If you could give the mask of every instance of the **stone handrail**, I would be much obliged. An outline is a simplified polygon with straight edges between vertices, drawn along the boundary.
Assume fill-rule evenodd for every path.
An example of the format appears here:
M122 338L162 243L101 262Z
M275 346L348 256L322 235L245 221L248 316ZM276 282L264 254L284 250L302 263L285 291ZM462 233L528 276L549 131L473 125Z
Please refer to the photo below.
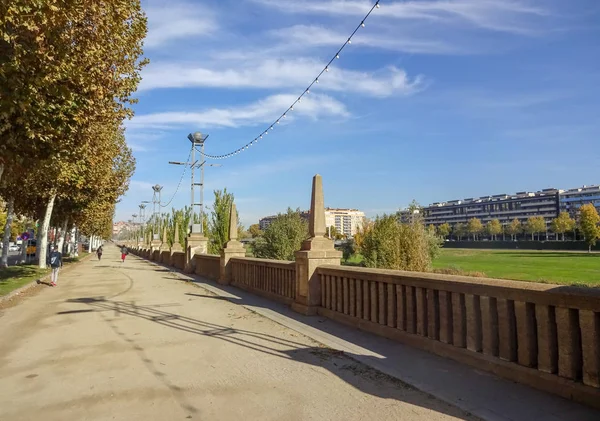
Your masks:
M185 253L181 251L174 251L171 256L171 266L172 266L178 269L183 270L185 265Z
M600 398L600 290L596 289L502 280L388 270L331 266L321 266L317 269L320 280L321 304L319 311L324 316L437 353L517 381L569 398L592 404Z
M295 262L253 258L233 258L229 261L232 266L232 285L267 297L290 305L296 297L296 267Z
M195 273L200 276L216 281L219 280L220 272L220 255L213 255L207 254L197 253L193 256L196 261L195 266Z

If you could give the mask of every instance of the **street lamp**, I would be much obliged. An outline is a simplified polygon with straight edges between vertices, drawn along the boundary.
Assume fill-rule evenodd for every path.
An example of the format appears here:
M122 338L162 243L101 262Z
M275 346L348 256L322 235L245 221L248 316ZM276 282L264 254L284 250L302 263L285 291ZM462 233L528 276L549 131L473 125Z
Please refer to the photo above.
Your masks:
M189 165L191 172L191 184L190 188L191 192L191 207L192 211L191 232L193 233L197 232L203 235L203 220L204 206L203 202L204 194L204 169L205 165L215 167L222 166L219 164L207 164L204 152L204 144L209 135L203 135L199 132L198 132L188 134L188 138L192 144L191 158L191 162L169 161L169 164L176 165ZM200 224L194 224L193 219L195 206L199 206ZM199 186L200 199L200 203L195 203L195 186ZM200 168L200 183L195 183L195 170ZM196 160L195 155L196 151L200 152L201 156L199 160ZM200 150L195 149L200 145Z

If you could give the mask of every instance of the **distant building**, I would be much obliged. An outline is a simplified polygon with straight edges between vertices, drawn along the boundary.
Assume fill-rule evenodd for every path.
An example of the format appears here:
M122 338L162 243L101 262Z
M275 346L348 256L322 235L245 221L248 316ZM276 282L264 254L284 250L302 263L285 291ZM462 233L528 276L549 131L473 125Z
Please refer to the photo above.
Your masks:
M570 189L565 191L561 191L559 197L559 203L560 211L568 212L572 217L577 218L578 210L583 204L592 203L600 213L600 186L596 185L592 185L590 186L584 186L577 188Z
M364 212L354 209L325 208L325 218L326 228L333 226L342 234L348 236L353 236L357 231L357 227L361 226L365 216ZM259 219L259 228L263 230L267 229L270 225L277 217L277 215L272 215ZM309 217L309 211L301 211L301 217L308 221Z
M402 209L398 211L398 216L400 220L400 222L405 223L409 223L413 221L415 217L419 217L421 213L422 212L418 209Z
M559 190L552 188L536 192L520 192L511 195L503 194L458 200L431 204L423 209L424 222L428 225L432 224L436 226L446 223L453 225L457 223L465 223L472 218L479 218L484 224L494 219L498 219L502 224L508 224L515 218L525 223L529 217L542 216L548 225L559 214Z
M334 226L338 232L348 237L354 236L357 232L358 228L362 226L365 216L364 212L354 209L325 208L325 219L326 227Z
M272 216L267 216L260 219L259 222L259 229L263 231L267 229L271 224L278 216L279 215L270 215ZM309 217L309 212L307 211L301 211L300 214L301 218L307 221L308 221Z

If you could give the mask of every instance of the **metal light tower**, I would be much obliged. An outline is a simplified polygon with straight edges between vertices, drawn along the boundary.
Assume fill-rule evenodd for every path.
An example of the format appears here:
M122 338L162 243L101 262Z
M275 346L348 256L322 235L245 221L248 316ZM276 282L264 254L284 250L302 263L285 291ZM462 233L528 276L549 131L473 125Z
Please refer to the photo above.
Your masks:
M160 224L159 220L161 201L161 191L163 187L158 184L152 187L154 193L153 194L152 205L153 203L153 213L154 225L158 231L160 228Z
M140 211L140 222L141 236L143 239L144 231L145 215L145 211L146 205L143 203L139 205Z
M192 216L191 225L191 233L197 233L204 234L203 229L204 207L204 167L207 163L205 159L204 150L204 144L209 135L203 135L199 132L196 132L188 135L188 138L192 144L191 157L191 162L187 163L171 161L168 164L181 165L190 165L191 175L191 184L190 188L191 192L191 202ZM195 207L199 206L200 224L194 224ZM196 170L200 168L200 182L196 182ZM197 204L195 200L195 192L198 188L200 200ZM208 164L208 166L212 166L214 167L221 166L221 164ZM200 159L196 160L196 152L200 153ZM198 145L201 149L198 150Z

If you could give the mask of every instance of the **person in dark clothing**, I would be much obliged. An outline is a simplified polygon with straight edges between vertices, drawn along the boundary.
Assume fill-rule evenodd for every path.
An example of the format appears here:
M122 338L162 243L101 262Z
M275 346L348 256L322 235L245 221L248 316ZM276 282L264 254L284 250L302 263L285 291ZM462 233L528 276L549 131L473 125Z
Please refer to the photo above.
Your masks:
M121 249L121 256L122 262L124 262L126 257L128 254L128 250L126 246L123 246Z
M53 251L51 252L48 260L52 270L51 279L51 286L57 286L57 282L60 269L63 264L62 254L58 250L58 246L55 246Z
M100 246L97 250L97 254L98 260L102 260L101 259L103 252L102 246Z

